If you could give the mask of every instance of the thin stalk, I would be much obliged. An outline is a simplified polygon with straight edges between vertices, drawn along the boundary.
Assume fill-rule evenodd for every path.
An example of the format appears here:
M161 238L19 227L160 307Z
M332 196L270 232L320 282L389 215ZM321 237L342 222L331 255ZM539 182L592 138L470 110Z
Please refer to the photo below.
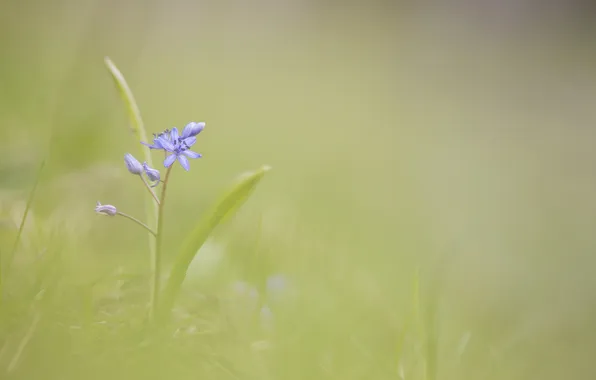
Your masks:
M139 176L144 184L145 186L151 194L154 199L159 206L160 202L157 196L154 191L150 186L142 175L139 175Z
M147 230L147 231L151 233L152 235L157 236L155 232L148 226L139 220L129 215L118 211L117 214L118 215L122 216L136 223Z
M157 310L159 306L159 293L161 289L161 253L163 234L163 216L166 192L167 190L168 181L173 165L171 165L167 170L163 183L158 211L157 232L155 242L155 249L153 283L151 306L151 319L154 320L157 314Z
M129 114L130 124L131 128L144 159L150 167L153 167L151 152L149 148L138 143L138 141L149 141L146 129L145 128L138 105L135 100L132 92L123 75L113 62L107 57L105 57L105 64L113 79ZM159 205L146 197L145 202L146 217L147 224L153 228L155 228L157 221ZM155 242L155 236L149 236L149 247L151 271L156 271L153 266L156 261ZM151 295L150 299L153 299L153 295Z
M22 340L20 342L15 353L8 366L6 372L11 374L16 367L26 347L30 341L34 334L41 319L41 316L39 312L36 312L33 321Z
M31 191L28 198L22 219L21 220L17 234L12 249L6 259L5 264L5 268L2 268L1 263L0 266L0 300L2 295L2 286L8 274L20 242L27 218L29 212L40 180L42 171L45 165L45 160L43 160L39 168ZM0 263L3 261L0 259Z

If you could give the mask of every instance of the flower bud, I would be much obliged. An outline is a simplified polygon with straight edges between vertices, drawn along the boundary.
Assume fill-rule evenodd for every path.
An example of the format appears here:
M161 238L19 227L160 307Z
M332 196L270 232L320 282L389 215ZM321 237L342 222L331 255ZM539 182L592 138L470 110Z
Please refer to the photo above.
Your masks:
M187 124L183 130L181 138L184 139L198 135L204 128L206 123L202 122L191 122Z
M143 168L139 161L130 154L128 152L124 157L125 163L129 172L136 175L140 175L142 173L143 169Z
M95 208L95 212L105 215L111 216L115 216L117 214L117 210L115 206L111 205L103 205L98 201L96 206Z
M160 173L159 171L148 166L147 162L143 162L142 166L146 174L150 181L155 182L155 184L151 186L154 187L158 185L160 181Z

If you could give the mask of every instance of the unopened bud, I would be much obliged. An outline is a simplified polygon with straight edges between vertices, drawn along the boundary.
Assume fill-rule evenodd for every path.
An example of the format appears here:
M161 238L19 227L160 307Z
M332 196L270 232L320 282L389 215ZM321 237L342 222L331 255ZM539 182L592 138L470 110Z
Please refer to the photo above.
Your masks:
M95 212L99 213L104 215L113 216L117 215L117 210L115 206L111 205L103 205L98 201L96 206L95 208Z
M124 157L125 163L129 172L136 175L140 175L142 173L143 169L143 168L139 161L130 154L128 152Z
M191 122L187 124L183 130L181 138L184 139L198 135L205 127L205 123L203 122Z
M157 170L148 166L148 165L145 161L142 166L146 174L150 181L154 182L156 183L151 186L153 187L157 186L159 184L160 180L160 172Z

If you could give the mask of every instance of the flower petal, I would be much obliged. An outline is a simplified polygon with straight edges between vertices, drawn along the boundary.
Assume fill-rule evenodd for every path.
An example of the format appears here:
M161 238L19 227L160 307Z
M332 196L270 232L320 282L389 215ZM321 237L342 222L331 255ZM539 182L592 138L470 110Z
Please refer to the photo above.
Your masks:
M189 137L192 136L193 129L195 122L189 122L184 128L181 136L184 140L185 139Z
M189 171L190 167L188 159L184 156L180 155L176 157L178 158L178 160L183 168L187 171Z
M170 134L171 136L171 138L174 143L178 140L179 136L179 133L177 128L175 127L173 128L172 129Z
M186 138L182 141L186 148L189 148L196 143L196 137L192 136L187 138Z
M193 131L193 135L198 135L205 127L206 123L204 122L197 122L195 126Z
M150 148L151 149L162 149L157 147L157 146L144 142L141 141L141 145L142 144Z
M182 138L185 139L189 137L195 136L201 132L204 128L206 123L202 122L199 123L195 122L189 122L185 127L182 134Z
M164 161L164 167L168 168L169 167L173 164L176 159L176 155L174 154L170 154Z
M158 138L162 138L166 140L167 141L171 142L171 131L167 130L163 132L159 134L158 133Z
M197 158L201 158L202 156L201 154L193 151L187 150L186 150L182 152L182 154L190 158L196 159Z
M158 137L156 140L156 145L160 144L163 148L164 149L169 152L173 152L175 150L175 146L170 142L168 141L163 137Z

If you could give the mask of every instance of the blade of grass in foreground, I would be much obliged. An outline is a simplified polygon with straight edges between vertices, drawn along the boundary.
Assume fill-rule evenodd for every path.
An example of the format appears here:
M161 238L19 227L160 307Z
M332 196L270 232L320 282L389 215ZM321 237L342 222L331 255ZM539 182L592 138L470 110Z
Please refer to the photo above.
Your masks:
M270 167L264 166L257 170L246 173L239 178L235 185L230 188L219 200L214 206L199 222L187 237L171 271L170 275L163 294L158 317L160 322L167 323L168 320L182 284L186 276L187 270L192 261L199 250L214 229L235 213L248 198Z
M20 223L16 238L11 251L5 260L5 265L3 268L1 264L2 261L0 256L0 303L1 305L3 283L5 280L8 274L21 239L24 228L28 214L30 209L38 186L43 169L45 165L45 160L43 160L40 165L31 191L28 198L24 212L23 216Z
M130 125L138 144L140 153L149 166L153 167L151 155L149 148L139 143L141 141L149 141L139 109L131 90L126 81L123 75L112 61L106 56L105 64L113 79L125 104L130 120ZM159 208L150 195L145 197L145 203L146 223L152 229L156 229ZM150 265L152 272L156 272L158 259L156 253L154 242L154 236L149 232ZM150 309L152 310L157 295L152 284L150 297L151 301Z

